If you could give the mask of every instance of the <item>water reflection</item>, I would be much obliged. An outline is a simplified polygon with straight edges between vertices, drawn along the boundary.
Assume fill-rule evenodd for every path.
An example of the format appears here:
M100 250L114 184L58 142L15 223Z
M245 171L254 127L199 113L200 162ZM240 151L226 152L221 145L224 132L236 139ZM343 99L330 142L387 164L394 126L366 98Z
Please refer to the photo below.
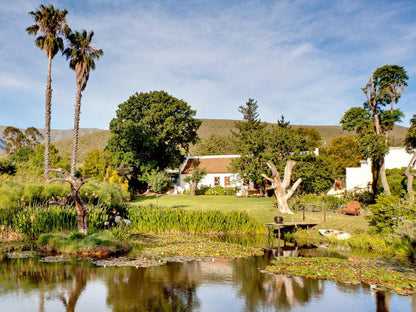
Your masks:
M403 297L375 291L368 286L349 286L332 282L297 277L275 276L262 273L260 269L264 268L272 256L266 257L255 257L244 259L181 263L170 263L164 266L147 268L121 267L96 267L86 262L70 262L44 263L36 259L3 259L0 263L0 306L2 311L112 311L116 312L133 311L225 311L330 311L334 310L341 311L362 310L379 312L396 311L416 311L416 297ZM218 293L213 300L208 290Z

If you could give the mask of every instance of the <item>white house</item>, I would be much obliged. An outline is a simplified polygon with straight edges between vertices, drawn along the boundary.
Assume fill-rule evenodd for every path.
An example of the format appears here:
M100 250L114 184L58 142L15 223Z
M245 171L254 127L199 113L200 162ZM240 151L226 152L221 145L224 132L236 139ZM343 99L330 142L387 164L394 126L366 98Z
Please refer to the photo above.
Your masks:
M214 186L219 185L225 187L242 187L243 181L239 178L238 174L232 172L231 167L231 162L233 158L240 157L239 155L226 155L204 156L189 156L188 156L182 165L179 171L179 175L177 183L175 186L175 193L180 193L189 188L189 184L184 182L183 180L186 176L192 174L194 168L205 169L207 173L203 180L199 182L199 187L204 186Z
M347 191L353 190L359 188L359 189L366 188L372 183L371 164L370 160L360 162L360 167L346 168L346 187ZM386 154L385 159L385 168L390 169L407 167L412 157L412 154L407 153L404 147L390 147L388 154Z

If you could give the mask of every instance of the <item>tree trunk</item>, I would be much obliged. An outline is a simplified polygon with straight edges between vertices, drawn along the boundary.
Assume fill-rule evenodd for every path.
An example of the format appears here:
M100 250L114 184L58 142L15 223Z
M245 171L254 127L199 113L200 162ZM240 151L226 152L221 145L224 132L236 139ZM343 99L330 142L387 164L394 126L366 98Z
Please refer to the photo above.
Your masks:
M384 156L383 158L380 169L380 176L383 188L384 188L384 192L386 192L386 194L390 196L391 194L387 178L385 168Z
M196 194L197 183L193 181L190 181L190 196L195 196Z
M279 173L274 164L269 161L265 164L271 169L273 175L273 179L264 174L261 175L272 184L266 190L273 189L276 197L276 201L278 206L278 211L282 213L293 214L288 204L288 200L293 194L302 181L300 178L292 185L291 189L287 193L286 190L290 184L291 177L293 168L295 166L296 162L292 160L288 160L286 164L284 173L284 177L283 181L281 181Z
M77 228L78 232L80 232L86 235L88 235L87 221L88 217L88 210L84 203L80 197L79 192L79 188L77 191L71 184L71 193L73 193L72 197L75 203L75 204L77 211Z
M406 169L405 174L408 180L407 181L407 191L409 198L409 200L412 204L414 202L415 198L413 190L413 179L415 174L411 173L410 171L414 166L416 162L416 152L413 152L413 155Z
M51 100L52 96L51 77L52 56L49 55L48 60L48 68L47 81L45 101L45 134L44 145L45 149L44 154L44 179L47 180L49 179L50 157L50 135L51 113Z
M81 108L81 96L82 98L81 90L79 87L77 90L76 100L75 111L74 120L73 141L72 157L71 166L71 175L75 176L76 165L77 157L78 144L79 132L80 106Z
M88 236L87 218L88 220L88 209L82 200L79 193L81 187L89 180L85 180L82 178L77 178L72 175L64 169L60 168L54 169L54 168L49 171L57 172L65 176L65 178L56 178L48 181L49 183L57 181L68 183L70 186L71 191L65 198L65 199L59 202L52 201L48 204L57 204L62 206L66 204L68 200L68 198L72 198L75 204L77 212L77 230L82 233Z

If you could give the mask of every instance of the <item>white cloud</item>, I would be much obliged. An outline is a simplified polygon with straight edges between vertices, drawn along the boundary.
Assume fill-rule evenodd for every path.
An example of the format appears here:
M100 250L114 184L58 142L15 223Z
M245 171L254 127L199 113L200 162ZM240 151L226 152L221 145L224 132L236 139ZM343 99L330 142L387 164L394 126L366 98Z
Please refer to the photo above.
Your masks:
M95 44L104 50L104 55L97 63L96 71L92 73L83 97L81 126L106 128L118 105L135 92L164 89L172 95L185 100L197 111L200 118L242 118L236 109L250 97L258 100L262 120L275 121L283 114L294 124L337 124L343 113L350 107L360 105L364 99L360 90L375 69L385 64L400 64L407 69L410 77L408 92L400 102L406 112L412 110L409 100L414 98L415 87L410 85L414 80L416 65L413 56L415 51L416 23L409 17L416 7L408 2L372 1L287 1L273 2L254 1L250 2L201 2L191 5L173 1L159 2L87 1L82 5L67 1L54 1L56 6L68 8L68 21L73 29L95 30ZM31 38L25 34L24 29L31 21L27 17L29 1L16 1L16 5L11 11L12 27L0 32L0 37L5 44L0 46L1 83L10 87L22 88L23 92L37 95L37 102L43 103L46 73L46 57L37 51ZM57 128L71 128L75 95L74 74L63 59L57 56L53 64L53 102L55 109L53 120ZM11 123L0 118L0 124ZM18 49L6 46L13 43ZM8 15L0 13L8 21ZM16 103L20 101L16 93Z

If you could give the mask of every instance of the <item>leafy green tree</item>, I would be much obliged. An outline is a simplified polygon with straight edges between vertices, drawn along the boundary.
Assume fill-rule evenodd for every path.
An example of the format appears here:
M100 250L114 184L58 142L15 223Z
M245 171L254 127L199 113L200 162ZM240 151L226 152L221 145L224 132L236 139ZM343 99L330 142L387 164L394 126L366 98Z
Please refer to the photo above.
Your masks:
M347 167L354 167L359 166L360 160L364 159L363 155L359 152L358 142L356 137L351 135L346 136L339 136L332 139L329 147L321 150L319 154L327 156L332 164L334 170L333 177L338 177L345 176Z
M156 194L157 204L158 207L158 196L162 191L168 187L171 181L169 177L166 173L165 171L160 171L156 169L152 169L151 171L146 173L144 176L146 182L153 190Z
M44 138L37 128L33 127L30 127L26 129L24 134L25 136L25 145L30 147L33 148L41 142Z
M190 185L190 194L191 196L195 196L197 187L200 181L206 176L207 172L205 168L201 169L197 167L196 167L190 175L186 176L183 180L185 183L189 183Z
M315 129L311 128L300 127L295 129L294 128L295 133L300 135L305 138L307 142L307 146L308 150L312 150L320 146L320 142L322 138L319 132Z
M92 43L92 39L94 35L94 31L88 32L85 30L72 32L67 26L65 30L66 36L69 42L69 46L62 53L70 60L69 64L70 68L74 70L76 75L76 83L77 89L74 122L73 144L71 164L71 174L75 175L78 146L79 129L79 125L82 91L84 91L88 81L90 71L95 69L95 60L97 60L103 55L103 51L94 47Z
M157 168L161 170L178 167L185 158L184 154L189 150L189 145L197 142L197 131L202 121L194 118L196 112L185 102L174 97L163 91L153 91L148 93L137 93L133 95L125 102L119 105L116 116L110 123L111 136L107 147L114 155L117 165L129 169L132 178L130 182L137 185L138 179L144 172Z
M194 145L191 151L193 155L228 155L237 153L236 147L234 146L234 142L231 136L227 135L218 135L214 133L210 135L207 139L201 141Z
M385 170L384 157L388 150L388 140L389 134L395 123L400 121L404 114L398 109L394 109L394 106L398 101L404 92L407 85L408 76L404 68L396 65L386 65L376 69L366 85L362 90L367 99L362 108L356 107L347 111L341 121L344 130L355 130L358 137L360 148L363 155L370 158L372 162L372 169L373 181L372 185L373 193L376 194L378 190L379 177L386 193L390 195L390 191Z
M3 132L3 136L6 145L5 149L8 154L13 154L17 152L21 148L25 146L32 148L36 145L40 143L40 141L43 137L42 135L36 128L32 127L27 128L23 134L20 129L10 126L5 128Z
M327 193L331 187L333 183L333 175L332 166L328 158L324 156L317 156L311 152L306 154L300 154L295 157L297 165L296 169L293 174L293 180L302 179L302 183L300 186L301 191L305 193L316 194Z
M29 157L28 161L24 162L17 163L17 170L16 175L29 179L42 177L43 173L44 152L44 148L45 148L43 144L39 144L34 148L34 152L28 152ZM56 167L69 168L69 164L68 160L60 156L58 151L52 143L50 146L50 160L51 166ZM24 149L21 153L27 153Z
M25 145L25 137L23 133L22 133L20 129L13 127L9 126L3 131L3 135L4 141L6 145L5 149L6 153L11 154L15 153L18 150Z
M18 163L28 162L31 156L33 156L35 153L34 149L28 146L23 146L14 153L8 157L8 161L9 160L12 162L17 164Z
M52 98L51 75L51 70L52 60L56 54L64 48L63 39L59 36L63 34L66 23L66 14L69 13L65 9L61 11L50 5L46 7L42 5L35 11L30 11L28 14L34 18L35 24L26 28L27 33L36 36L39 32L41 35L35 39L35 45L40 49L45 51L48 59L48 68L46 92L45 105L45 141L44 170L44 177L46 181L49 177L49 171L50 161L49 157L50 141L51 100Z
M241 156L232 160L232 167L234 171L239 173L243 179L249 180L259 184L263 183L263 179L262 174L266 172L266 166L263 159L263 154L266 150L267 146L266 139L268 137L269 133L259 118L257 101L249 98L245 105L246 106L240 106L238 111L243 114L244 121L239 121L234 124L237 131L232 131L234 139L236 151Z
M98 149L94 149L87 153L81 171L82 175L86 177L93 177L99 180L103 180L106 174L107 167L111 164L111 154L107 151L103 151Z

